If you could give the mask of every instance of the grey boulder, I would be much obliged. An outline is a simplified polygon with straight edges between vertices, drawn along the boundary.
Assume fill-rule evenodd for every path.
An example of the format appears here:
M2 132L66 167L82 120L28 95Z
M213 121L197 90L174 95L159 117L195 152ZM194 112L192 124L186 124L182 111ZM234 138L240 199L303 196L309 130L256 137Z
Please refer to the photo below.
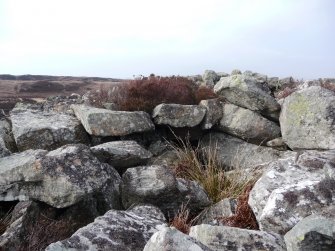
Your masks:
M122 136L134 133L145 132L154 130L154 125L151 120L149 115L145 112L139 111L134 112L118 111L113 111L105 109L91 107L83 105L71 105L72 109L77 117L81 122L85 129L90 135L99 136Z
M269 233L261 231L250 230L224 226L214 226L204 224L191 227L190 236L204 244L213 250L217 251L234 250L265 250L282 251L286 250L285 245L283 238L279 235L273 233Z
M248 202L254 213L259 224L261 230L268 231L272 231L280 234L284 234L297 224L301 220L312 213L322 212L327 206L334 205L335 197L335 151L320 152L314 151L308 151L301 153L295 153L295 156L288 157L269 164L266 171L256 183L250 193Z
M211 70L205 70L205 71L202 76L203 81L205 85L206 86L210 87L214 87L214 86L216 83L220 78L216 73L215 71Z
M223 115L217 128L219 130L232 135L243 139L249 142L257 144L261 144L273 139L279 137L281 132L279 126L275 123L261 116L260 114L250 110L237 106L233 104L225 103L223 106Z
M193 127L199 125L203 119L206 113L206 109L204 107L196 105L191 105L169 104L160 104L154 108L152 116L156 124L163 125L168 125L174 127Z
M280 122L283 140L292 149L335 149L335 94L333 91L317 86L312 86L295 92L286 98L282 106L282 111L280 117Z
M13 150L15 150L15 143L13 138L11 134L11 126L9 122L5 120L0 119L0 158L6 156L10 155Z
M79 120L73 116L65 114L52 112L44 112L36 110L31 110L27 109L25 110L17 110L11 113L10 117L12 122L13 135L17 146L20 151L31 149L39 149L52 150L64 145L72 143L85 143L89 141L86 133Z
M201 145L204 150L210 148L215 150L219 161L223 165L228 169L236 169L240 168L244 169L251 168L274 161L287 155L292 154L289 152L285 152L266 147L254 145L255 144L248 143L238 138L229 135L224 133L210 133L205 135L201 141Z
M115 168L120 171L124 171L126 168L145 164L149 161L152 156L150 152L137 143L136 141L129 140L127 141L115 141L109 142L92 147L90 148L93 153L100 161L109 163L111 165Z
M314 250L331 251L335 250L335 208L333 205L332 214L328 215L324 215L314 214L307 217L303 219L288 232L286 233L284 237L288 251L310 251Z
M147 243L142 251L155 251L159 250L166 251L210 251L213 250L188 235L184 234L176 229L168 227L164 227L164 228L154 234Z
M181 207L185 203L192 213L197 213L211 203L207 195L201 186L197 182L184 180L185 179L175 178L170 169L164 166L158 166L154 165L152 166L144 166L129 168L127 170L122 177L121 192L122 202L125 208L127 208L134 204L147 203L152 204L160 208L165 215L168 216L173 217Z
M22 201L30 199L39 200L57 208L62 208L70 206L94 194L100 198L102 203L111 208L120 208L119 199L119 185L121 178L115 169L107 164L101 162L93 155L88 147L81 144L75 145L67 145L52 151L48 153L42 150L28 150L24 152L6 157L0 159L0 200L18 200Z
M280 108L280 106L275 99L268 93L269 89L268 87L262 85L255 77L242 74L237 75L233 75L228 77L222 78L220 80L214 87L214 92L221 96L231 103L241 107L247 108L247 109L258 112L264 115L273 119L278 120Z
M110 210L103 216L96 218L94 222L80 229L69 238L49 245L46 249L46 251L67 251L76 250L89 251L93 250L98 251L142 251L145 245L152 235L165 225L166 220L160 210L152 206L138 206L129 210L125 211Z
M207 130L205 129L210 129L219 122L223 115L223 113L222 102L218 99L210 99L208 100L203 100L198 104L201 106L205 108L206 109L206 113L201 125L201 128Z

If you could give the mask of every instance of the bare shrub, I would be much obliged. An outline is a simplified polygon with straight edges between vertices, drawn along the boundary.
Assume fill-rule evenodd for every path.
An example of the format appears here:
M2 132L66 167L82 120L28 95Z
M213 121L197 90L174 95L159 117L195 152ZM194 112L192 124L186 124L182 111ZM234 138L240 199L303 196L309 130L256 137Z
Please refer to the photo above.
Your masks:
M173 219L169 221L169 226L173 226L174 227L180 231L185 234L189 234L190 229L193 223L193 221L190 216L190 212L186 205L183 204L176 215L175 215Z
M249 195L250 192L252 188L252 185L247 185L249 186L245 187L244 191L238 198L236 212L234 215L227 217L222 217L217 220L221 221L224 225L234 227L257 230L259 229L258 223L254 214L248 203Z

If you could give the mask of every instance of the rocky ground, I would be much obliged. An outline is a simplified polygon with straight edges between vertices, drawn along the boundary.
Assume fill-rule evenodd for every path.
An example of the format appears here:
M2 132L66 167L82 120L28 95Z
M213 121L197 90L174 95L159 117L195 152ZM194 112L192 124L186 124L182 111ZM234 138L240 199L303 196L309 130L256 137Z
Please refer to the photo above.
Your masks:
M0 124L0 250L144 250L148 251L165 250L177 251L214 250L335 250L335 79L322 79L297 83L291 78L284 79L272 78L248 71L243 73L237 70L229 74L207 71L201 76L189 77L195 84L211 87L220 98L201 101L199 105L161 104L155 107L151 115L142 111L120 111L113 105L108 109L92 107L86 96L79 95L52 97L37 103L18 103L8 116L2 116ZM215 204L202 185L196 181L177 177L170 167L176 159L175 149L165 145L171 131L178 135L179 130L185 130L203 150L212 149L225 170L232 173L238 169L245 175L259 177L251 189L246 204L256 221L256 229L233 227L218 219L237 215L239 209L235 199L228 197ZM169 225L169 220L176 216L183 205L187 205L191 215L201 215L186 233ZM14 90L26 93L38 86L21 84ZM66 88L58 83L52 87L63 92Z

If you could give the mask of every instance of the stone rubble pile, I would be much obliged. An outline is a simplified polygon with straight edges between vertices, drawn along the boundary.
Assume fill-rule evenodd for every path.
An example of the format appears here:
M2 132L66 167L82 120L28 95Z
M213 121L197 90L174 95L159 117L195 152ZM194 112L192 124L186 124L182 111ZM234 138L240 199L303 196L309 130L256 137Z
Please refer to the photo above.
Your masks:
M335 79L323 79L298 83L291 78L281 79L247 71L234 70L231 74L221 73L207 70L203 75L188 77L197 84L211 87L220 98L202 101L197 105L159 104L151 114L142 111L130 112L104 109L88 106L79 95L48 99L45 104L17 104L8 117L0 119L0 220L4 209L14 208L7 227L0 234L0 250L27 250L32 243L28 241L29 232L45 222L43 215L48 214L55 229L60 223L71 224L65 237L56 237L45 242L43 248L48 251L69 250L144 250L148 251L167 250L180 251L205 250L335 250ZM218 217L234 215L237 201L231 197L214 204L198 182L175 177L169 166L177 159L175 150L164 143L169 131L177 132L188 132L204 151L212 147L227 171L238 168L244 169L246 174L253 168L258 168L260 176L250 192L248 203L258 222L259 230L242 229L223 225L217 221ZM187 235L168 225L168 221L174 217L185 203L193 216L203 212ZM36 230L34 234L40 239L46 236Z

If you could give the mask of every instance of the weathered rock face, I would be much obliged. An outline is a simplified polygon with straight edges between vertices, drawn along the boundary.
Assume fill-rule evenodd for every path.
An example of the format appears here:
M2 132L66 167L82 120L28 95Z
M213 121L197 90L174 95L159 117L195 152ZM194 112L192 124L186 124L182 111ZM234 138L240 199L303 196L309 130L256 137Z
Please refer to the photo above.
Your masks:
M194 213L198 212L210 204L208 197L201 186L197 183L193 181L188 181L181 179L176 179L170 170L164 166L142 166L140 167L130 168L123 174L122 179L121 190L122 202L125 208L127 208L134 204L145 203L153 204L161 209L165 215L172 217L180 208L182 204L187 202L188 208Z
M149 206L138 206L134 208L126 211L109 210L104 216L96 218L94 222L80 229L69 238L52 244L47 247L45 251L72 250L93 250L100 251L107 250L142 251L145 245L152 235L165 225L166 220L160 210L155 207Z
M216 83L220 78L216 73L215 71L211 70L205 70L205 71L202 77L203 81L205 85L206 86L210 87L214 87L214 86Z
M31 149L41 149L52 150L64 145L72 143L84 143L88 142L87 135L79 120L70 115L58 113L49 113L33 110L17 110L16 112L12 112L10 117L12 122L12 128L15 141L17 146L20 151Z
M176 251L211 251L211 249L193 238L175 229L176 228L165 227L159 231L154 234L147 243L144 248L143 251L171 250Z
M282 106L282 111L280 117L280 122L283 140L292 149L335 149L335 95L333 91L317 86L313 86L293 93L290 96L286 97Z
M320 215L316 214L308 216L303 219L288 232L286 234L284 237L288 251L296 251L315 250L319 250L330 251L335 250L335 208L333 205L331 214L325 215Z
M193 127L199 125L203 119L206 113L206 109L204 107L196 105L190 105L168 104L160 104L154 108L152 116L156 124L167 125L174 127Z
M278 119L279 115L280 106L275 99L275 98L268 94L269 89L264 86L260 83L254 77L240 74L222 78L214 87L214 92L223 97L229 102L238 106L246 108L250 110L258 112L266 116L274 119Z
M243 108L237 106L232 104L227 103L223 105L223 116L217 128L222 131L240 138L252 143L259 144L264 143L272 139L276 138L280 136L280 127L275 123L263 117L259 114L253 111Z
M114 141L91 147L91 150L93 153L100 161L108 163L118 170L123 172L126 168L145 164L149 161L152 156L152 154L140 145L135 141L132 141Z
M0 236L0 250L44 250L50 243L70 237L76 230L94 221L101 213L97 210L99 207L96 199L91 198L91 199L83 201L73 206L61 210L53 208L45 204L31 201L21 202L18 203L13 210L10 225L4 234Z
M274 250L278 251L285 250L285 244L281 236L273 233L269 233L261 231L250 230L231 227L223 226L213 226L204 224L191 227L190 233L189 235L207 246L212 249L217 251L222 250L222 251L227 250Z
M203 100L198 104L201 106L205 108L206 108L206 113L201 125L201 128L204 129L210 129L219 122L220 118L221 119L223 115L222 101L221 103L218 99L211 99L207 100Z
M70 107L74 110L76 116L81 122L86 130L90 135L101 136L121 136L130 134L138 132L145 132L154 130L154 125L151 120L149 115L145 112L140 111L136 112L114 111L86 106L82 105L74 105Z
M10 134L11 128L10 124L5 120L1 120L0 118L0 158L6 156L8 156L11 152L11 151L14 147L15 149L13 139Z
M217 218L222 217L228 217L234 215L236 210L237 205L237 201L238 200L234 199L225 198L217 203L205 209L199 214L201 216L196 220L197 224L207 224L214 225L218 224Z
M245 142L245 141L223 133L210 133L205 135L201 142L201 147L210 147L217 151L217 156L220 162L229 169L239 168L243 168L243 169L255 167L262 164L277 160L279 158L281 158L290 153L290 152L277 151L277 150L271 148L259 146Z
M307 151L302 154L279 160L270 164L267 170L257 182L250 193L249 199L249 203L258 221L260 228L265 231L271 231L284 234L305 217L312 213L322 212L325 207L330 205L334 205L335 197L335 151L322 152L312 151Z
M119 189L120 177L116 170L107 164L103 164L95 157L91 153L89 147L79 144L64 146L48 153L42 150L38 150L34 151L30 150L0 159L0 200L24 200L33 199L41 201L57 208L62 208L70 206L84 199L88 196L94 194L101 197L101 203L106 205L107 208L120 208L119 199Z

